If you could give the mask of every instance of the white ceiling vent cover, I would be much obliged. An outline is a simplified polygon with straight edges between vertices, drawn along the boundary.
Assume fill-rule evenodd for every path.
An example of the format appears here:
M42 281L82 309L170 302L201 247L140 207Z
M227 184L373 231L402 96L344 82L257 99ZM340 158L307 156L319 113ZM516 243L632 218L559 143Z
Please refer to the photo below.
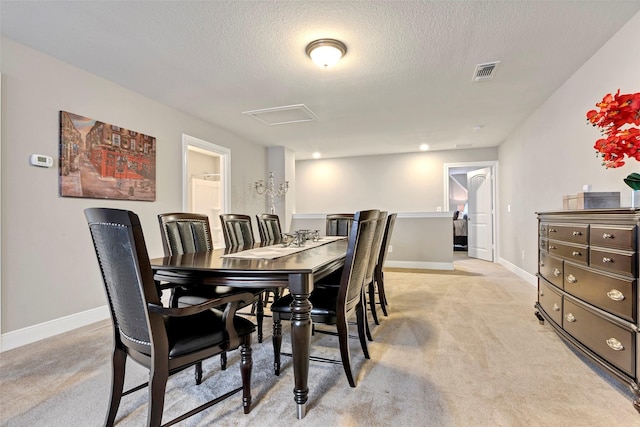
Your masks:
M476 82L481 81L491 80L493 78L496 69L501 61L495 61L489 63L479 64L476 66L472 80Z
M277 125L302 122L313 121L319 120L315 114L303 104L302 104L270 108L242 112L267 125Z

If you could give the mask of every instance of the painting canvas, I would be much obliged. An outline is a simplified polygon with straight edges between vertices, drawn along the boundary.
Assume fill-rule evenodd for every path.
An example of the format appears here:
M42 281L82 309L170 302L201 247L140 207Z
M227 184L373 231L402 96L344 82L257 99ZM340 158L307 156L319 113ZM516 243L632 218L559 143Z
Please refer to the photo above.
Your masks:
M60 145L59 149L60 173L60 196L87 198L148 201L156 201L156 139L150 136L61 110L60 115Z

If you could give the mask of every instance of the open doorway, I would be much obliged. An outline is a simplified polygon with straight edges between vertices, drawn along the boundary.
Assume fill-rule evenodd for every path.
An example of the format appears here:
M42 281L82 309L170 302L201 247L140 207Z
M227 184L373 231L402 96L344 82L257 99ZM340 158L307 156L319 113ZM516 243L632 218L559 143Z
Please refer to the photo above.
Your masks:
M451 212L454 223L452 228L454 245L453 249L458 255L462 252L471 257L495 262L497 250L496 226L495 209L497 197L497 161L488 161L486 162L477 162L453 163L444 165L444 178L445 210Z
M212 240L214 247L225 247L219 217L221 213L227 212L230 205L230 150L203 140L183 134L183 211L188 212L200 213L208 216L212 232Z

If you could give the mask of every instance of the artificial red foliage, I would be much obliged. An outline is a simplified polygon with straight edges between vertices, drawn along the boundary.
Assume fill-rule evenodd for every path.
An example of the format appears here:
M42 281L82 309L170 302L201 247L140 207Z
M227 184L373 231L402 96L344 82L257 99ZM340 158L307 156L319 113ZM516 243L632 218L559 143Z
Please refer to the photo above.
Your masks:
M594 127L600 127L604 138L596 140L594 147L603 160L603 165L607 168L616 168L625 165L625 156L640 161L640 129L632 126L640 126L640 93L621 95L619 89L615 95L607 94L602 101L595 104L600 110L589 110L586 115L588 120Z

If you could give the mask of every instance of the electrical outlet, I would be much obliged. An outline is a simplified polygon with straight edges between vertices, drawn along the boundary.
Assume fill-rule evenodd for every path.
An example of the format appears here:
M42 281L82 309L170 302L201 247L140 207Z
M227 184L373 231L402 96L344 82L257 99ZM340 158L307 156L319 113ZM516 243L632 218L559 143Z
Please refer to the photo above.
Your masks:
M388 246L388 251L389 253L393 252L393 246L391 245Z

